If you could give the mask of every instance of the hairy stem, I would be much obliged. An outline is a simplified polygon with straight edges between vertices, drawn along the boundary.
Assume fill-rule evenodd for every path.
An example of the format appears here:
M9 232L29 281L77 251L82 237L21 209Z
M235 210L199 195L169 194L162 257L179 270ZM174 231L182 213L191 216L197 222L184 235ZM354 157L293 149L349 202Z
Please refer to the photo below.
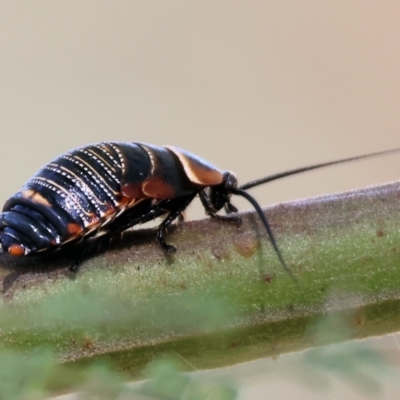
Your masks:
M0 272L3 282L3 295L0 307L0 349L16 349L24 352L40 346L50 347L63 362L81 364L96 359L106 358L132 376L157 355L172 353L179 355L190 369L215 367L308 347L316 344L312 326L319 317L329 311L346 314L350 337L361 337L395 331L400 328L400 184L396 183L346 193L284 204L265 209L265 213L287 264L297 279L297 285L282 267L256 214L251 212L242 214L243 224L239 226L209 219L184 223L168 233L168 241L179 249L175 255L165 255L155 241L155 231L132 231L107 251L84 263L76 277L67 270L77 256L74 249L47 256L18 259L2 254L0 258ZM326 334L326 342L333 340Z

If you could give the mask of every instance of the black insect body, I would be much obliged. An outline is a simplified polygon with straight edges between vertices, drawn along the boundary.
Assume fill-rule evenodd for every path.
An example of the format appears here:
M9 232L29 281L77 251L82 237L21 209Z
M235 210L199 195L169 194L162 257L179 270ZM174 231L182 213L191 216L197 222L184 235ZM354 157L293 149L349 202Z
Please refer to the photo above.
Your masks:
M173 147L158 147L142 143L129 143L105 142L79 148L58 157L38 171L23 187L6 202L0 215L0 240L3 250L15 256L28 255L59 248L69 243L75 243L84 239L123 231L137 224L146 222L162 215L167 215L158 228L157 238L162 247L168 251L175 251L174 247L164 241L164 231L184 210L198 193L207 213L216 218L240 221L237 216L217 217L216 212L224 206L230 211L238 211L230 203L230 195L236 190L236 179L232 173L222 171L203 160L183 150Z
M100 236L120 233L137 224L146 222L160 216L166 216L158 228L157 239L165 250L172 252L176 248L164 242L164 231L185 209L198 194L207 214L218 219L239 222L240 218L234 215L220 216L216 214L223 207L228 213L238 211L230 202L231 194L243 196L254 206L264 225L282 266L291 274L283 259L268 223L258 203L245 190L276 179L325 166L396 151L394 150L305 167L260 179L238 187L236 178L231 172L223 171L187 151L171 146L158 147L143 143L106 142L84 146L59 156L41 169L15 194L6 202L0 215L0 241L3 251L15 256L20 256L58 249L67 244L72 244L90 238L94 240Z

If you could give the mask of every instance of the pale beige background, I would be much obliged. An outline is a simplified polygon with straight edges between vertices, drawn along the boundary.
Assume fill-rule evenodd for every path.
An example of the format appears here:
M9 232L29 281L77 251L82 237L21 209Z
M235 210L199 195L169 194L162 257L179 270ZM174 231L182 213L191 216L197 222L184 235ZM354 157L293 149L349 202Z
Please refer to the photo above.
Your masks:
M355 0L251 1L218 0L144 1L56 0L0 1L0 204L15 191L42 165L58 154L80 145L103 140L144 141L156 144L175 144L204 157L222 168L235 171L242 182L271 173L303 165L400 146L400 3L396 1ZM373 183L399 179L400 155L312 173L253 190L262 205L308 196L365 186ZM200 209L192 208L191 217L201 217Z

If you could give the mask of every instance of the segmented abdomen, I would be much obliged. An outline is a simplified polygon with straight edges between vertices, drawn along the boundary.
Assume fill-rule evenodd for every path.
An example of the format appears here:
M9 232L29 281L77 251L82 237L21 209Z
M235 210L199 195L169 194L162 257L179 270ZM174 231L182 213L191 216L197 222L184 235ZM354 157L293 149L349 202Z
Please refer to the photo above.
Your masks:
M150 160L145 150L133 143L100 143L76 149L60 156L45 166L25 184L22 189L7 201L0 216L1 237L3 250L7 251L11 245L11 254L35 252L79 238L97 230L106 223L111 221L128 206L128 199L121 194L121 179L125 168L127 154L134 158L136 170L135 174L138 178L147 176L150 168Z

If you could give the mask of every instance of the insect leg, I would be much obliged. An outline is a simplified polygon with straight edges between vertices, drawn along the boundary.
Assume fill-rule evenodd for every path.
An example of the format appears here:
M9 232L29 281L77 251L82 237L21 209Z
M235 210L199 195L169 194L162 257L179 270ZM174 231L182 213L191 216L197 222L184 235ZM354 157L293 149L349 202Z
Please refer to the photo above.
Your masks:
M126 211L109 224L102 230L97 232L93 237L87 238L86 243L78 257L72 266L69 268L71 272L78 272L80 265L86 260L107 250L113 242L121 239L123 232L135 225L147 222L165 213L158 205L154 207L151 206L150 201L143 201L134 207Z
M167 216L159 226L157 233L157 240L164 250L170 253L177 251L175 247L166 243L164 237L165 231L168 227L176 218L180 218L182 216L182 212L186 209L197 193L186 196L182 197L176 199L168 200L160 205L164 210L170 211L169 215Z
M205 208L207 216L208 215L214 219L227 222L233 222L237 224L239 224L242 222L240 217L236 216L229 215L225 216L218 215L214 209L210 199L208 195L203 191L202 190L199 194L200 199L204 208ZM237 209L231 203L227 203L226 208L226 210L228 210L231 212L237 212Z
M103 235L95 239L85 241L85 245L73 264L69 267L69 271L76 274L79 270L82 263L93 256L103 252L107 250L110 245L112 238L109 232L108 232Z
M233 204L229 203L227 203L226 205L225 203L224 209L227 215L228 214L235 212L238 212L238 210Z

